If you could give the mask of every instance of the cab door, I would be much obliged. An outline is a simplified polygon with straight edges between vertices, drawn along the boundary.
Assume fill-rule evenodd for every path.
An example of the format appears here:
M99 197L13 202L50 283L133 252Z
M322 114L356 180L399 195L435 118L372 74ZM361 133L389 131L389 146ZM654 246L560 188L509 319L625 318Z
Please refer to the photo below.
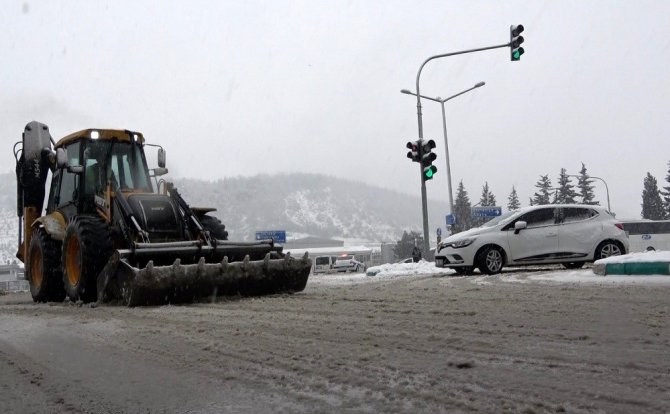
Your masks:
M553 257L558 251L559 245L558 231L556 220L555 208L549 206L531 211L521 216L503 228L507 233L507 237L510 255L509 259L514 262L524 263L541 262ZM527 227L518 231L514 229L514 224L519 221L526 221Z

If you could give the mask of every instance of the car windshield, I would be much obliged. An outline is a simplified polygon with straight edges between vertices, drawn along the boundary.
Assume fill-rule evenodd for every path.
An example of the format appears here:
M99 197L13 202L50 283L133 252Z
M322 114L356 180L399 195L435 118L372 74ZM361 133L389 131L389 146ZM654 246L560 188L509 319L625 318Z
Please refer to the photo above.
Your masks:
M512 212L507 212L503 214L500 216L496 217L489 221L483 224L482 227L492 227L505 222L511 217L518 213L518 211L510 211Z

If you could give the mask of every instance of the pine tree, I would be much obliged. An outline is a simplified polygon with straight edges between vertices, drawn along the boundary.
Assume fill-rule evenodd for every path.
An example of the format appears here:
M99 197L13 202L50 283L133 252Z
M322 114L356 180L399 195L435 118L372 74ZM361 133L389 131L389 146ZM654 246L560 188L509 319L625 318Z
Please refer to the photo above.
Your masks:
M515 187L513 186L512 190L508 198L508 202L507 209L510 211L518 210L521 206L520 207L520 202ZM532 204L532 198L531 200L531 206Z
M456 219L456 223L452 228L452 234L467 230L472 227L471 216L471 204L467 192L464 187L462 180L458 184L456 199L454 203L454 214Z
M394 254L396 259L401 259L411 257L413 249L415 244L420 247L423 245L423 236L419 233L415 231L408 233L404 230L401 240L397 241L394 249Z
M643 219L660 220L667 218L663 206L663 201L658 187L656 178L652 176L648 171L644 181L644 188L642 194L642 210L641 214Z
M666 177L666 181L669 185L664 187L663 187L665 191L662 192L663 198L664 198L665 216L668 218L670 218L670 162L668 162L668 169Z
M486 181L482 188L482 194L478 205L483 206L496 206L496 200L488 185ZM476 218L472 218L472 224L471 222L472 227L482 226L487 221L491 219L487 217L478 217Z
M558 187L554 199L554 204L572 204L576 203L575 196L576 198L577 194L574 190L574 186L570 182L570 178L567 174L565 168L561 168L558 180Z
M599 201L594 201L595 196L593 192L594 186L590 184L594 182L589 177L584 163L582 163L582 167L579 175L577 187L578 187L581 198L581 203L588 205L599 205Z
M484 187L483 185L482 194L480 200L479 205L484 206L494 206L496 205L496 201L495 197L491 191L490 190L487 182L486 181Z
M551 182L548 175L541 175L539 180L535 185L536 188L538 188L538 192L534 193L531 205L543 205L550 204L550 198Z

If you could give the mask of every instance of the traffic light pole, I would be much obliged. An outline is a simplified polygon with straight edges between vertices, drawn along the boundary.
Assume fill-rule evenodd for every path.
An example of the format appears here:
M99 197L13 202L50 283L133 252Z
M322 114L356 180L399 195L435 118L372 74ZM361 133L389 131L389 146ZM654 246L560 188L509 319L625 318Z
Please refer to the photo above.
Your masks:
M511 46L511 41L509 43L493 46L466 50L431 56L422 63L418 71L416 79L417 112L419 141L423 141L422 109L420 91L420 75L425 65L432 60L451 56L501 48ZM427 257L430 250L428 220L427 201L426 186L423 174L423 166L419 162L420 168L421 189L423 222L424 244L423 249L424 253L424 257Z

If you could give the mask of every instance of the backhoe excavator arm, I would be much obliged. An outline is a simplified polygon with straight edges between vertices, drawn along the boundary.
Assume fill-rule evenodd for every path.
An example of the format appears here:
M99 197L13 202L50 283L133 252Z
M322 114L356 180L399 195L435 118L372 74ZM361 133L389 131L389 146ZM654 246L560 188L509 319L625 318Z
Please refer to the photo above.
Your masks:
M44 205L45 193L45 186L48 170L55 168L55 154L52 148L53 141L47 125L33 121L26 125L22 138L22 149L15 150L17 185L17 214L19 218L19 232L17 257L22 261L26 261L28 244L32 235L32 223L40 217Z

